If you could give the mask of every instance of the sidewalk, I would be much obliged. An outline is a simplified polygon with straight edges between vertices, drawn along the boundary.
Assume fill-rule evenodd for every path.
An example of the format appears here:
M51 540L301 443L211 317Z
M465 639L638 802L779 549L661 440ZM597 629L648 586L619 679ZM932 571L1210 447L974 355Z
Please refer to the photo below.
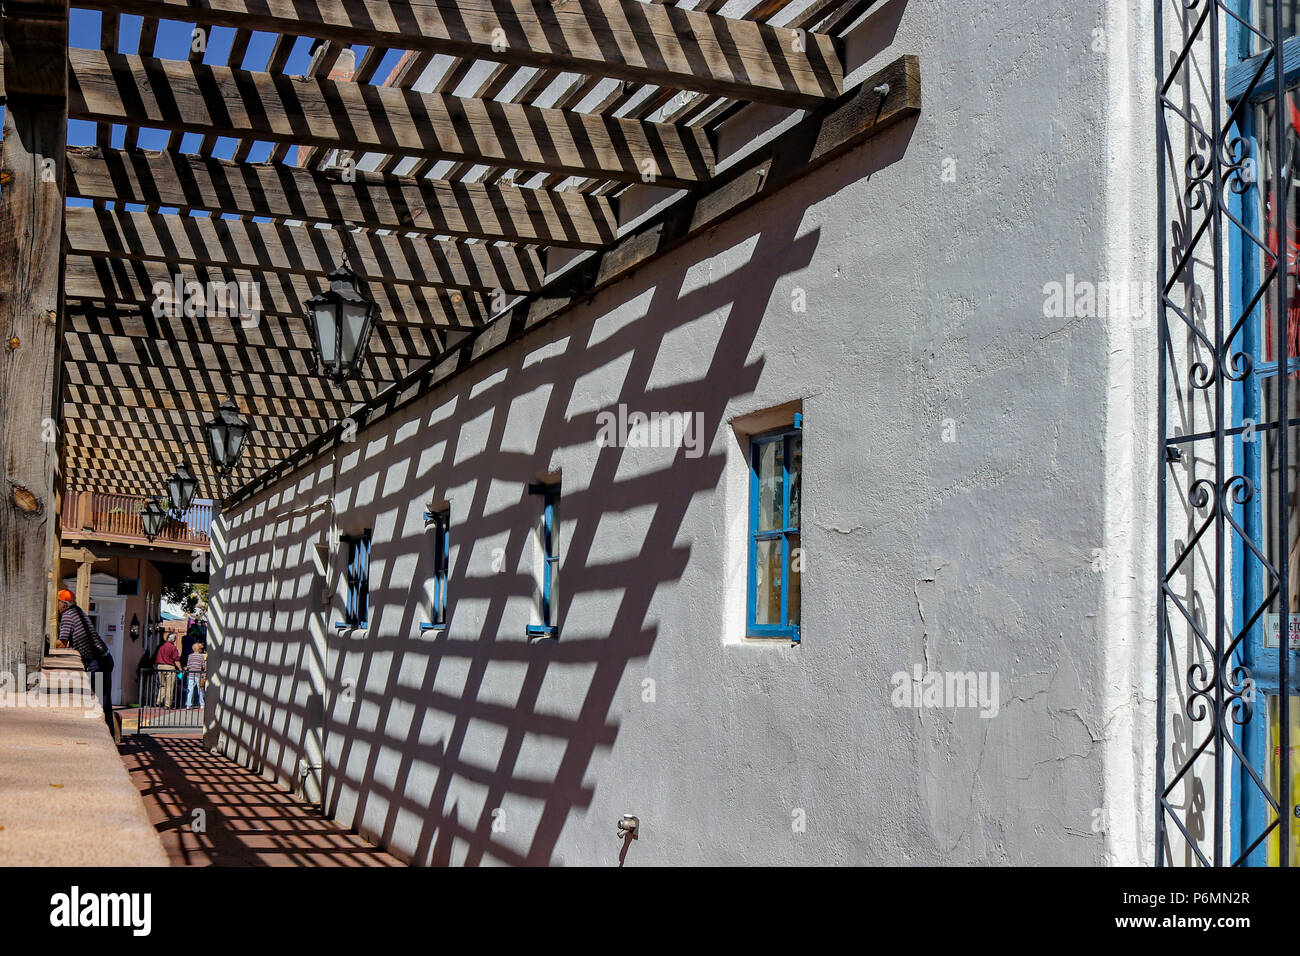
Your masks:
M40 684L29 688L25 673L0 696L0 866L165 866L167 861L163 846L122 763L103 719L102 706L96 700L82 701L79 695L91 691L76 651L55 651L43 660Z
M125 736L119 750L130 776L143 797L149 818L160 834L172 866L402 866L406 864L320 816L318 810L225 757L207 753L199 736L183 734Z

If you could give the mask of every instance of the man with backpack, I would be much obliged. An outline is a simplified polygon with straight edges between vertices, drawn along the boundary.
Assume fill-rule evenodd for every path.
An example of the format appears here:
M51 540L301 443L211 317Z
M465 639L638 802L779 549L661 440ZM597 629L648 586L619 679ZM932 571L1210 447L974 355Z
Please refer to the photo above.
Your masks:
M75 603L75 597L71 591L64 589L57 594L60 615L59 624L59 639L67 646L77 651L90 678L92 687L102 699L104 714L110 733L114 732L111 692L112 674L115 662L107 646L93 626L86 612Z

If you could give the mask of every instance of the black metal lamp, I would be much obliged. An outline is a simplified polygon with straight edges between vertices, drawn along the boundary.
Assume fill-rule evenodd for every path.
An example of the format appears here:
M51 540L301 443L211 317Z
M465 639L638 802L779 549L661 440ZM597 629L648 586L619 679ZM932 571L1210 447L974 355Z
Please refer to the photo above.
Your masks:
M158 535L168 517L168 513L157 498L149 498L141 509L141 517L145 535L148 541L152 542Z
M182 518L189 509L194 498L198 487L198 482L188 467L188 462L182 462L167 480L167 490L172 514L178 519Z
M305 302L319 369L322 375L337 384L354 376L364 358L369 336L379 312L379 307L358 288L358 277L345 262L329 274L330 285L328 289Z
M211 462L218 474L222 476L228 475L237 463L243 448L249 427L239 416L237 407L231 400L227 400L220 405L217 416L205 424Z

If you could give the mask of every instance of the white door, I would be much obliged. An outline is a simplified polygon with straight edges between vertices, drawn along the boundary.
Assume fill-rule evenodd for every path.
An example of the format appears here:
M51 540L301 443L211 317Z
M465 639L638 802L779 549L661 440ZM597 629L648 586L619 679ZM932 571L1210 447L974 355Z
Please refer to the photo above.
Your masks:
M93 626L107 645L114 659L112 698L115 704L121 704L122 670L126 598L97 598L92 600L89 615Z

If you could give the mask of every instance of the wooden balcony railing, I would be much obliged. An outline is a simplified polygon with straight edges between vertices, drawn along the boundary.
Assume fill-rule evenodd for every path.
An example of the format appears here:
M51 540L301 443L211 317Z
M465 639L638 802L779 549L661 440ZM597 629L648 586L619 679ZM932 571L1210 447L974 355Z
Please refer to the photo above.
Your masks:
M138 496L89 492L69 492L64 495L62 513L62 532L64 537L92 537L147 542L140 514L141 508L148 499L144 496ZM169 519L155 539L159 544L208 547L213 507L211 503L194 503L181 520Z

